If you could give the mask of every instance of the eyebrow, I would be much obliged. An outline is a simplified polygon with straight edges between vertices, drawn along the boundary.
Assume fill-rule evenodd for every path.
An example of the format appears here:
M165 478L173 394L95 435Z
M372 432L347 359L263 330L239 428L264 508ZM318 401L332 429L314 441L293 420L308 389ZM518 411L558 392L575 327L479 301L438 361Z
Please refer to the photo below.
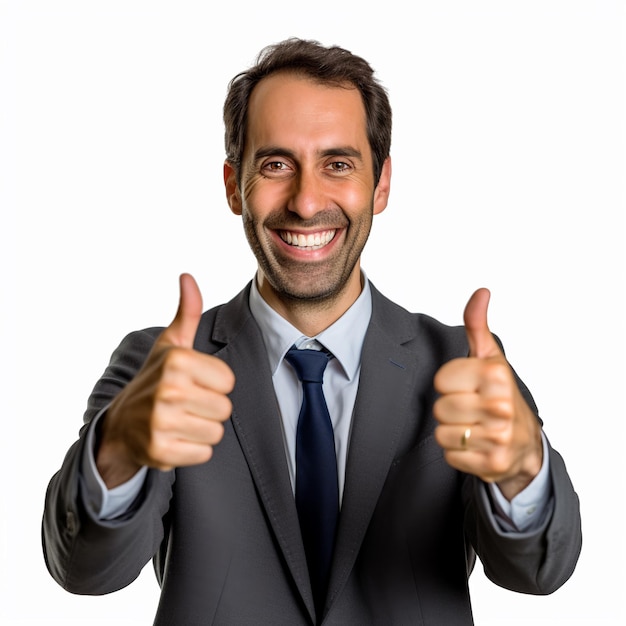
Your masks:
M324 149L319 151L317 155L321 158L324 158L334 156L355 158L363 161L362 153L357 149L347 146L337 147ZM295 153L291 150L278 146L266 146L256 151L254 155L255 162L269 156L283 156L297 161Z

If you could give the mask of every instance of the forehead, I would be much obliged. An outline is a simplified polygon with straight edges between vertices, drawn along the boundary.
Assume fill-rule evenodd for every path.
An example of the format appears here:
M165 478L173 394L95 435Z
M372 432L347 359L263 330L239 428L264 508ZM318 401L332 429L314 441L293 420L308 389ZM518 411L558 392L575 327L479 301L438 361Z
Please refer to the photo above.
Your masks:
M256 85L251 95L248 110L248 142L255 144L272 143L284 141L293 142L309 140L316 138L322 141L340 141L340 145L356 143L360 145L367 142L365 109L361 95L358 89L350 85L340 86L321 84L310 78L288 73L278 73L263 79Z

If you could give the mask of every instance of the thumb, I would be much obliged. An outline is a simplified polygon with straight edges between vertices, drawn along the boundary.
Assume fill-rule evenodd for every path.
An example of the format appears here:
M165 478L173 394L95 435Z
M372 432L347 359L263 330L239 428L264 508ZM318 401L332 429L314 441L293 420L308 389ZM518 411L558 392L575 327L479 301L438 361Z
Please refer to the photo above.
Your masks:
M488 326L487 317L487 312L490 299L490 293L488 289L484 288L480 288L473 293L466 306L464 312L464 322L470 350L469 357L485 358L492 357L502 353Z
M192 275L183 273L180 277L179 281L180 287L180 295L178 308L174 319L161 336L159 343L172 345L185 348L193 348L194 341L202 312L203 303L201 293L197 284Z

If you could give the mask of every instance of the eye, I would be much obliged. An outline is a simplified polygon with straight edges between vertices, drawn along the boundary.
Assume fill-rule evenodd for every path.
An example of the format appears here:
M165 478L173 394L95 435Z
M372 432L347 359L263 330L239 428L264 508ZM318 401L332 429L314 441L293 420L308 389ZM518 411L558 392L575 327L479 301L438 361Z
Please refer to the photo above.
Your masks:
M287 165L283 162L279 161L272 161L264 164L262 169L267 171L274 172L278 172L283 171L287 169Z
M334 172L340 173L349 172L352 168L350 164L346 162L342 161L332 161L327 167Z
M292 173L292 167L286 162L278 160L270 160L272 161L267 161L262 164L260 172L263 176L270 178L281 178Z

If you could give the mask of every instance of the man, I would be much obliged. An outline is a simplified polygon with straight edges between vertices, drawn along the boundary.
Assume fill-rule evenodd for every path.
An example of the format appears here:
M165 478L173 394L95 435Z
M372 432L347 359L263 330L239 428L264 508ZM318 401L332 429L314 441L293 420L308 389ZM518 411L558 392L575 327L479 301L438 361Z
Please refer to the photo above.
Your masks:
M359 261L375 215L386 208L390 187L391 112L386 95L366 61L340 48L294 39L264 49L256 65L232 80L224 108L227 159L224 168L226 196L232 212L242 217L245 233L259 264L255 279L230 302L203 313L200 291L191 275L181 275L179 309L170 327L133 332L122 342L90 398L83 429L48 489L43 524L45 558L52 576L71 593L104 594L130 584L151 558L163 591L154 624L328 624L422 624L449 626L473 624L467 581L477 554L494 583L523 593L550 594L572 575L582 544L578 501L560 456L547 441L530 394L512 370L487 324L488 291L480 288L467 302L464 327L449 328L426 316L410 314L381 295L364 275ZM315 383L298 363L302 354L324 360L323 399L309 390ZM308 448L319 430L304 431L312 404L319 401L320 431L332 437L311 453Z

